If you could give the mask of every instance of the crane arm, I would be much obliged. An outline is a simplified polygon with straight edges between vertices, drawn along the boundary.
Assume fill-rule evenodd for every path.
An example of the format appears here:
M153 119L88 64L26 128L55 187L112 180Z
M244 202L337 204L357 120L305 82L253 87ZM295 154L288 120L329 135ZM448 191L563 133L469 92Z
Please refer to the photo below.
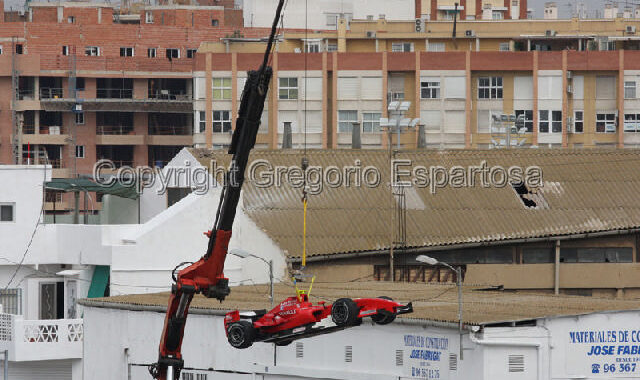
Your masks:
M227 279L224 275L224 265L241 190L250 152L254 146L273 70L268 66L278 24L285 0L280 0L277 9L262 64L259 69L248 73L248 79L243 90L236 126L228 153L233 155L226 177L212 230L207 233L209 241L206 253L200 260L179 271L171 292L160 342L158 362L148 368L153 377L160 380L178 380L184 363L181 353L181 348L189 307L194 295L200 293L209 298L215 298L222 302L230 292Z

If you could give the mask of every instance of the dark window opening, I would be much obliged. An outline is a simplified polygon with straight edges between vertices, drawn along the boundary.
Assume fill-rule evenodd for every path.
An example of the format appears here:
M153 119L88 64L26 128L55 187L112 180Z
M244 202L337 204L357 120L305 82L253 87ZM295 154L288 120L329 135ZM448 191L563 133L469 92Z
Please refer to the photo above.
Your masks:
M15 51L16 54L23 54L23 45L21 44L16 44L15 47L16 50Z
M85 91L85 78L83 77L77 77L76 80L76 91Z
M528 197L533 195L522 181L519 183L512 183L512 186L515 191L526 208L537 208L537 203Z
M111 145L98 145L96 148L96 154L97 160L111 160L116 168L119 168L123 166L132 166L134 157L134 147L122 145L123 146Z
M197 49L187 49L187 58L192 58L190 59L194 58L197 51Z
M3 204L5 205L0 205L0 222L11 222L15 221L14 209L14 205L12 204Z
M211 25L214 27L218 27L219 25L219 20L217 19L212 19L211 21Z
M96 87L97 98L107 98L114 99L133 98L133 79L129 78L96 78Z
M167 191L167 197L168 207L170 207L176 203L184 198L192 192L192 188L168 188Z

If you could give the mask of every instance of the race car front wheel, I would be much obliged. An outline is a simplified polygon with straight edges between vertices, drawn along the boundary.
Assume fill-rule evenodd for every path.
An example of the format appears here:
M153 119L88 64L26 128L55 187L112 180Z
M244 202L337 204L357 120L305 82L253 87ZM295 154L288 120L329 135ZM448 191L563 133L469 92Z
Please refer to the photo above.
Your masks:
M373 322L379 325L384 325L388 324L392 322L396 319L396 314L393 314L388 312L386 313L378 313L374 315L372 315L371 320L372 318ZM393 300L389 297L385 296L380 296L379 299L383 299L391 301Z
M350 326L355 325L358 319L359 309L356 303L352 299L346 298L341 298L334 302L332 306L331 315L333 322L338 326Z
M229 325L227 331L228 342L235 348L241 349L250 347L253 343L255 339L256 332L251 322L241 320L241 321L234 322Z

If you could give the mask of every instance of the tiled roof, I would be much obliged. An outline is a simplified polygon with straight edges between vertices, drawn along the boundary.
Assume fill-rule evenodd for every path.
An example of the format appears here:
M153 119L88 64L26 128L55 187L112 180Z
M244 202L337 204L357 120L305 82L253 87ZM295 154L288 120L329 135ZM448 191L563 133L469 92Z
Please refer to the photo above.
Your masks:
M412 247L432 247L548 237L640 228L640 150L593 150L513 149L509 150L468 150L404 152L397 157L411 160L413 165L453 167L479 166L485 160L488 166L523 167L539 166L542 170L543 185L532 198L539 206L528 209L512 187L482 187L477 176L475 186L439 188L433 195L428 188L414 188L407 190L407 246ZM311 166L348 166L359 160L362 168L371 165L377 167L382 175L382 185L375 187L325 187L319 195L309 195L307 238L308 256L379 250L389 248L390 198L388 184L389 172L388 152L381 150L308 150ZM301 190L286 183L279 187L260 188L248 180L244 187L243 209L290 257L300 257L302 244L302 214ZM249 161L266 160L273 165L300 166L302 151L287 151L255 150ZM223 151L191 150L202 164L208 166L211 159L227 166L230 157Z
M578 315L605 311L640 310L639 300L619 300L574 296L558 296L515 292L493 291L482 291L472 287L465 286L463 296L463 320L466 325L481 325L504 322L523 321L546 317ZM383 295L388 296L399 302L413 301L414 313L403 315L400 318L447 322L457 322L458 303L456 285L377 282L352 282L348 283L314 283L310 298L313 302L324 301L331 303L337 299L345 297L354 298L377 297ZM223 303L199 295L194 298L191 308L192 313L211 312L215 314L237 309L246 310L269 309L268 285L233 287L230 295ZM168 293L129 295L80 300L86 306L119 308L136 310L142 307L160 312L166 310L168 299ZM275 289L275 303L295 294L292 284L276 284Z

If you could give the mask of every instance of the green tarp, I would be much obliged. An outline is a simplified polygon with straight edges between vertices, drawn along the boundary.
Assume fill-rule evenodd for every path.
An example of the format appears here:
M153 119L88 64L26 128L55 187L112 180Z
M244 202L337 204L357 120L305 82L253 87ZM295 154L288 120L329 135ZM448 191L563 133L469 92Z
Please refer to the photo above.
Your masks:
M78 178L65 179L62 178L58 179L54 179L51 181L46 183L46 189L70 192L85 192L85 191L118 196L123 198L138 199L139 195L136 190L137 186L134 184L130 186L124 186L118 183L117 182L108 186L99 184L88 179Z
M97 265L94 270L94 271L89 291L88 292L88 298L98 298L108 296L108 294L105 294L108 284L110 272L110 267L108 266Z

